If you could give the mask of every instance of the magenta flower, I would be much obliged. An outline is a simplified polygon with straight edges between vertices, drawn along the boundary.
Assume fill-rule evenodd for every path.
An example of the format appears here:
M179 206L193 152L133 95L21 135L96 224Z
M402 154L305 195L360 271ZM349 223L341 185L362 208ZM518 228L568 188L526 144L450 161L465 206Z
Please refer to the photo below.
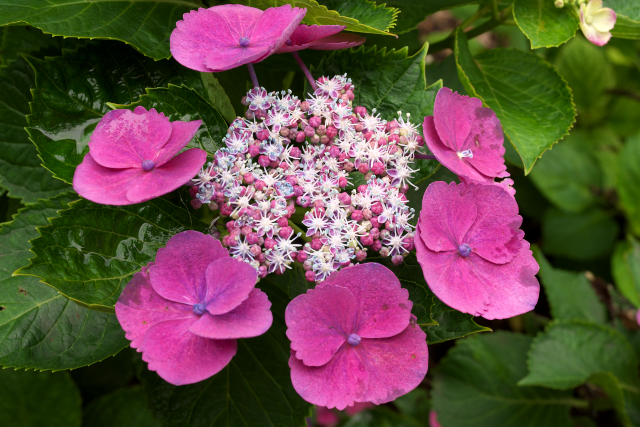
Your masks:
M231 4L216 6L206 9L200 9L184 14L184 21L177 21L177 27L172 33L170 39L170 50L175 59L184 66L202 72L217 72L232 69L245 64L259 62L277 51L291 36L305 15L307 9L293 8L289 4L263 10L241 5Z
M424 195L415 238L417 257L428 285L438 298L451 307L460 311L489 319L499 319L511 317L532 310L536 305L539 294L539 284L535 276L539 268L529 249L529 243L523 239L524 233L519 228L522 222L515 199L503 189L496 185L462 184L434 182L428 188Z
M424 138L429 149L440 163L458 175L473 181L491 181L496 177L509 177L503 158L505 150L503 146L504 136L500 122L492 110L482 106L482 101L476 98L472 98L454 93L448 88L442 88L437 94L434 107L434 116L425 117L423 125Z
M275 53L288 53L306 49L319 50L336 50L359 46L365 42L366 38L350 33L339 33L346 28L346 26L332 25L313 25L309 26L303 24L298 26L291 36Z
M285 315L292 352L289 362L293 386L304 399L311 403L341 410L358 402L370 402L379 404L391 401L417 387L424 378L428 367L428 352L425 334L415 322L415 316L411 315L412 302L408 300L408 291L402 288L396 276L381 264L369 263L349 267L332 274L315 288L295 298L287 307Z
M114 205L126 205L144 202L170 192L185 184L196 175L206 160L206 151L194 148L173 157L189 143L202 123L201 120L186 122L177 121L173 122L154 109L147 111L143 106L137 106L133 112L125 109L113 110L103 116L92 135L89 144L90 150L74 173L73 184L74 190L83 197L96 203Z
M237 346L236 339L259 336L267 331L272 323L271 305L265 293L255 288L257 277L255 269L248 264L230 257L227 251L212 236L193 231L186 231L173 236L164 248L158 251L155 262L143 268L141 272L135 274L122 293L115 307L117 317L133 348L139 349L150 370L156 371L165 380L175 385L189 384L204 380L222 370L236 353Z

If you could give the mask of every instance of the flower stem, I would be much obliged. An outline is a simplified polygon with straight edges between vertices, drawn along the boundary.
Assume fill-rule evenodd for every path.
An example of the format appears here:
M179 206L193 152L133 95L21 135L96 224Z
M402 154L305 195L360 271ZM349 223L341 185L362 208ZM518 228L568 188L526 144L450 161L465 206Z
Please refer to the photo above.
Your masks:
M414 158L416 159L435 160L436 160L436 157L433 155L429 155L420 153L416 151L414 154Z
M314 92L317 88L317 86L315 80L309 70L304 63L302 59L297 52L293 51L292 55L302 70L304 74L309 82Z
M260 87L258 81L253 64L249 63L247 63L247 65L249 72L252 81L253 87Z

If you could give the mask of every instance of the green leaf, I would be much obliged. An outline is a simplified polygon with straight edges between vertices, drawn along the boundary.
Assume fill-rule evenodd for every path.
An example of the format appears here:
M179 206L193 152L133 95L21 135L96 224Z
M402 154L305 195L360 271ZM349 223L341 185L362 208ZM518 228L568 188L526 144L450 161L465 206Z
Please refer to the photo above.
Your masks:
M143 57L127 46L113 42L87 43L76 51L63 50L62 57L48 57L44 60L26 57L35 72L36 82L30 116L28 116L29 134L36 145L44 166L58 178L71 184L75 169L88 151L88 143L91 133L102 116L110 110L107 103L126 104L138 101L139 97L145 93L145 88L165 87L169 84L186 85L202 93L203 88L199 73L181 66L173 60L156 61Z
M640 403L639 394L635 392L625 392L626 386L619 381L611 372L600 372L591 375L586 381L599 386L604 390L608 397L612 400L614 407L623 426L628 427L634 427L638 424L632 422L629 412L636 411Z
M83 421L82 425L86 427L106 427L125 426L148 427L161 427L160 421L156 419L148 407L146 398L142 386L136 386L131 388L119 390L92 401L84 410Z
M512 427L574 427L569 415L571 405L575 402L570 391L559 391L536 387L517 387L517 381L527 374L526 357L532 338L527 336L508 332L499 331L491 334L481 334L457 341L455 346L440 363L433 384L433 409L438 415L438 420L444 427L451 426L485 427L489 426Z
M98 39L115 39L129 44L145 55L157 60L170 57L169 44L170 34L184 14L203 5L199 0L160 0L154 1L128 0L86 0L82 1L72 0L0 0L0 7L3 13L0 17L0 25L22 22L37 27L46 33L71 37Z
M428 50L428 43L422 49L413 56L409 57L407 48L388 51L374 47L367 48L363 46L355 49L334 51L331 55L325 57L317 67L312 67L314 75L332 76L342 74L346 71L356 87L353 105L360 105L366 107L370 112L374 107L384 119L391 120L396 117L398 111L402 111L403 115L409 112L411 121L420 126L424 116L432 114L436 91L442 87L438 84L428 88L425 76L425 65L424 61Z
M306 293L308 289L314 287L313 283L309 282L305 279L305 272L300 263L295 262L291 264L291 269L287 269L284 274L280 275L272 274L267 275L264 280L270 283L278 288L292 299L299 295Z
M612 274L616 286L620 293L638 308L640 308L640 242L632 236L628 235L626 240L618 242L616 246L611 260Z
M571 91L564 80L551 65L533 53L501 48L487 51L475 57L471 57L466 37L459 28L456 34L455 53L459 77L469 94L481 98L486 105L494 110L501 122L507 136L520 155L526 174L530 172L536 160L557 141L565 136L575 121L576 114L572 101Z
M441 10L450 9L460 6L469 4L480 3L480 0L394 0L384 1L389 6L400 9L401 13L398 15L396 27L394 29L397 34L405 33L416 28L419 23L423 21L430 15Z
M0 365L7 367L47 370L73 369L99 361L118 352L129 345L115 315L89 310L74 303L50 287L29 276L11 276L15 270L28 264L30 244L29 240L38 236L36 227L48 225L48 218L57 216L57 211L66 208L68 202L78 199L76 193L65 193L55 198L28 205L19 211L13 222L3 224L0 230L0 313Z
M230 124L236 117L236 113L229 97L220 83L213 73L204 72L200 73L204 88L208 96L209 103L211 103L214 107L224 118Z
M546 254L565 257L576 260L588 260L597 259L608 255L612 251L619 232L619 225L604 211L598 208L576 214L565 213L554 208L550 208L545 214L542 226L543 250Z
M618 166L619 164L618 172L617 189L620 205L624 212L635 235L640 236L640 203L637 202L640 200L640 134L634 137L627 139L625 146L619 155Z
M10 197L21 198L24 203L36 202L40 198L46 199L71 189L66 183L52 177L51 173L41 166L35 145L29 140L29 136L25 129L27 125L27 116L30 112L29 103L32 99L30 89L35 87L33 70L22 57L10 62L8 66L0 68L0 187L7 189Z
M472 315L460 312L448 306L434 296L430 314L432 320L439 324L422 327L427 334L427 343L433 344L460 338L480 332L491 332L490 328L478 325L473 319Z
M53 37L43 33L39 30L32 27L21 25L10 25L0 28L0 65L7 65L11 60L18 59L20 53L29 53L37 51L44 48L50 48L54 47L58 49L65 47L69 47L77 42L72 39L64 39L61 37Z
M169 84L167 88L146 89L146 94L141 96L139 101L128 105L107 104L113 108L126 108L133 111L138 106L144 106L147 110L154 108L159 112L163 113L172 121L189 121L201 119L203 123L192 140L187 147L204 149L211 157L224 145L222 140L227 132L228 126L218 111L194 90L188 87Z
M39 228L40 237L32 241L34 257L30 265L19 270L15 274L36 276L69 298L92 309L111 312L120 294L131 277L144 266L155 259L156 252L175 234L190 229L205 231L207 225L192 219L187 211L161 198L157 198L141 204L122 206L99 205L85 200L81 200L70 204L70 209L60 212L60 217L51 219L51 225Z
M574 319L573 321L558 321L551 323L543 334L538 335L532 345L528 360L529 374L517 384L522 385L537 385L562 390L571 389L586 382L590 382L602 386L612 400L624 426L631 426L626 410L626 400L637 400L640 391L637 367L638 359L633 349L621 334L612 328Z
M615 11L618 16L623 15L637 22L640 21L640 4L635 0L607 0L604 6L611 8Z
M265 281L260 281L258 286L268 294L274 316L273 326L263 335L255 338L238 340L238 351L227 367L209 379L190 385L174 386L164 381L153 372L147 370L146 365L139 375L147 393L151 407L163 422L164 426L249 426L299 427L305 424L305 417L310 416L311 405L298 396L291 383L288 361L290 357L290 343L285 334L286 328L284 317L285 308L290 300L287 295Z
M334 10L330 10L325 6L314 0L240 0L243 4L261 9L266 9L272 7L276 7L288 4L294 7L304 8L308 9L302 23L310 25L339 25L346 26L346 30L352 32L391 35L395 35L388 32L393 23L393 17L396 13L395 11L391 14L387 28L379 29L360 22L352 17L343 16ZM370 21L375 13L375 18L373 22L380 26L379 16L390 14L384 7L376 10L373 5L369 4L360 0L349 0L349 2L360 3L358 9L361 15L366 19ZM361 14L366 11L366 15ZM367 10L362 7L366 6Z
M534 49L542 47L556 47L564 43L573 37L579 27L579 21L569 8L557 8L552 1L540 0L516 0L514 4L514 17L519 27L531 42L531 48Z
M540 267L539 276L543 285L551 310L552 318L559 320L580 319L602 324L606 322L606 311L584 273L577 273L553 268L538 247L534 245L532 249L536 260Z
M3 368L0 372L0 417L4 426L35 427L80 427L81 419L81 397L75 385L67 372L49 373L42 373L30 371L16 371Z
M598 165L585 148L588 143L584 134L579 131L574 131L560 144L554 147L539 160L536 167L531 172L530 176L532 181L541 193L562 210L570 212L581 212L598 201L594 191L602 185L601 173Z
M611 97L606 91L616 86L616 75L603 50L581 37L576 37L560 49L555 62L559 72L567 81L572 90L575 102L582 121L593 122L601 119L607 111L606 107ZM590 70L586 74L584 70Z
M617 14L616 22L614 27L611 31L612 36L614 37L626 39L640 39L640 22L636 22L621 14Z
M384 4L378 6L374 1L364 0L320 0L319 3L325 6L329 9L337 11L340 15L355 19L361 24L382 31L387 31L395 26L396 19L400 11L392 7L388 7Z

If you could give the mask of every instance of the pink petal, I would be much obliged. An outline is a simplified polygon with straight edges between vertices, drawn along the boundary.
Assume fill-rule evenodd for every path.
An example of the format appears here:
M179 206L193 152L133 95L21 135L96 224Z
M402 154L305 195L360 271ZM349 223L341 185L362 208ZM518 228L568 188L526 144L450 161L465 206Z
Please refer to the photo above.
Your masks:
M347 415L352 416L357 414L367 409L369 409L375 407L376 405L372 403L368 402L357 402L352 406L350 406L345 409L345 411Z
M475 110L482 107L482 101L476 98L472 98L454 93L450 89L445 87L439 90L434 105L434 123L438 134L443 144L456 152L464 151L463 147L472 128L475 117Z
M121 294L115 306L116 315L121 326L126 332L126 338L130 340L132 348L137 348L141 345L144 335L151 326L163 321L196 317L190 306L167 300L161 297L151 286L147 266L133 276Z
M170 50L175 59L184 66L202 72L208 72L212 71L205 64L205 58L215 51L224 48L239 48L239 36L235 25L229 23L228 16L235 15L233 20L240 29L253 26L263 12L259 9L238 5L225 5L204 9L194 10L183 15L183 21L178 21L170 37Z
M74 190L81 196L86 199L96 203L121 206L122 205L134 204L126 198L126 193L132 182L134 182L145 172L140 169L113 169L104 167L95 162L90 153L87 153L80 165L78 165L74 173L73 184Z
M156 165L163 165L171 159L178 153L191 141L202 124L202 120L196 120L188 122L177 121L171 122L172 128L171 136L167 142L159 152L155 161Z
M316 406L316 424L323 427L332 427L337 426L340 420L337 414L333 411L323 406Z
M367 390L362 400L380 404L392 401L414 389L423 381L428 369L428 350L426 340L426 334L414 322L401 333L390 338L378 339L362 339L361 343L355 349L369 374L369 382Z
M518 214L518 205L514 198L506 191L498 186L492 185L468 185L468 189L473 195L478 214L473 224L469 229L462 241L470 246L472 251L488 261L498 264L503 264L512 260L519 252L524 234L519 228L523 220ZM466 185L461 183L458 187Z
M167 117L153 109L147 111L144 107L138 106L133 112L125 109L113 110L104 115L98 124L89 141L90 152L94 160L102 166L112 168L142 168L141 163L145 160L156 161L158 153L168 140L173 129Z
M369 375L364 365L358 357L352 347L347 345L341 348L328 363L318 367L306 366L292 354L289 360L289 365L291 369L291 379L295 390L303 399L310 403L331 408L335 407L340 410L352 405L357 401L362 401L369 381Z
M442 427L438 421L437 420L437 414L435 411L431 410L429 414L429 427Z
M237 340L216 340L199 337L189 331L189 327L194 321L190 319L183 320L170 320L156 324L148 330L139 349L143 353L142 359L147 362L149 370L156 371L160 377L172 384L177 385L192 384L208 378L222 370L237 352Z
M483 107L475 109L475 119L468 137L463 146L463 150L469 150L473 153L473 157L464 157L460 161L467 162L471 165L481 174L488 177L504 177L509 176L504 163L504 133L500 122L495 113L489 108Z
M261 45L268 45L272 47L268 54L269 55L276 52L292 35L299 25L306 13L306 8L292 8L288 3L282 6L266 9L252 30L250 38L250 46L254 44Z
M229 257L228 252L222 247L221 243L210 235L206 235L195 231L185 231L172 236L164 248L159 249L156 255L155 265L150 268L149 273L154 290L163 297L169 300L191 305L204 301L206 290L205 272L209 264L219 259Z
M329 276L324 283L328 285L336 285L345 287L354 295L357 306L357 320L353 332L363 338L381 338L393 336L403 331L408 326L411 313L412 303L408 298L408 291L402 288L395 274L381 264L373 263L366 263L345 268Z
M270 309L271 305L266 294L258 289L253 288L247 299L230 312L220 315L212 315L205 311L198 321L191 325L189 329L192 333L206 338L223 339L249 338L264 334L271 326L273 319Z
M415 239L418 260L422 268L425 279L430 288L440 300L454 309L477 316L481 316L487 319L500 319L512 317L532 310L536 305L539 294L539 285L535 275L539 268L531 253L528 242L523 240L521 250L511 262L502 265L489 262L473 253L465 259L456 252L434 252L428 249L420 239Z
M145 172L143 171L136 179L131 181L129 189L126 192L127 199L132 203L139 203L144 202L168 193L180 187L190 181L200 170L203 165L206 161L206 151L197 148L193 148L186 151L173 158L161 166Z
M248 298L250 293L254 290L257 280L257 273L255 269L247 263L237 259L229 257L224 257L213 262L207 267L205 275L206 279L206 294L204 300L205 305L208 312L213 315L218 315L230 312Z
M421 231L419 235L427 247L434 251L455 251L464 241L465 236L476 220L477 210L473 192L467 190L466 186L453 183L447 184L441 181L431 183L424 193L419 221Z
M444 145L437 133L435 126L434 117L426 116L423 125L423 131L426 144L429 149L440 163L456 174L474 181L487 181L491 179L483 175L468 163L466 162L467 158L462 158L458 156L457 152Z
M325 282L304 294L300 295L290 302L285 311L285 318L288 329L286 333L291 342L292 355L301 360L308 366L320 366L326 364L346 341L352 331L355 321L357 304L354 296L346 287L329 285Z
M301 23L294 31L289 38L275 53L287 53L296 51L306 49L309 44L315 41L332 35L338 33L343 30L347 26L331 25L313 25L309 26Z
M240 48L240 49L233 47L218 49L206 56L205 63L210 72L217 72L229 70L250 63L258 62L268 56L271 49L271 45L266 45L266 46L247 48Z
M350 48L358 46L362 44L366 41L366 38L352 33L340 33L317 40L309 44L306 48L313 50L337 50Z

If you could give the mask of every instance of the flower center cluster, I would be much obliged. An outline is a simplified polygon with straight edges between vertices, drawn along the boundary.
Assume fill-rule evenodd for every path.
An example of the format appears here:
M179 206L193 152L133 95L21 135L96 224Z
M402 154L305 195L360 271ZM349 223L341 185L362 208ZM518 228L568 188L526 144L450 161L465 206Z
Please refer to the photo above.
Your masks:
M470 256L470 255L472 251L471 247L466 243L464 243L458 247L458 251L461 256L466 257Z
M145 171L150 171L155 167L155 163L151 160L143 160L141 163L142 169Z
M402 117L388 122L382 119L375 109L370 113L363 107L352 107L355 86L345 75L317 79L318 89L303 102L289 92L268 92L263 88L253 88L242 101L249 107L244 119L238 118L232 123L224 140L226 145L199 174L191 191L194 208L205 204L231 220L226 223L227 234L221 239L232 255L253 265L261 277L272 272L282 274L295 261L303 264L307 281L322 281L330 274L356 261L363 261L370 249L400 265L413 246L413 226L409 223L415 212L408 207L405 193L409 188L415 151L425 143L415 125ZM290 218L306 227L306 235L300 238L302 232Z
M348 344L349 344L354 347L360 344L361 340L361 337L354 333L352 334L350 334L347 340Z
M248 47L250 43L250 39L247 37L240 37L239 40L239 45L242 47Z

